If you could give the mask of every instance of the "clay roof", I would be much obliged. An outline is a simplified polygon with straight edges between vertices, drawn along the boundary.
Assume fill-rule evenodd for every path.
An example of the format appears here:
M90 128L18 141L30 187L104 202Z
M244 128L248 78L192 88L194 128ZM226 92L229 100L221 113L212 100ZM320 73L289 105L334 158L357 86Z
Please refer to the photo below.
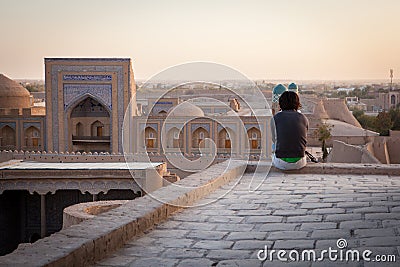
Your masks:
M30 95L29 91L22 86L18 83L10 79L4 75L0 73L0 97L6 97L4 96L12 97L10 96L16 97L20 97L18 96L25 97L29 97Z
M185 101L174 107L170 109L169 113L168 115L172 117L203 117L204 115L204 111L203 113L202 109L191 103L187 101Z

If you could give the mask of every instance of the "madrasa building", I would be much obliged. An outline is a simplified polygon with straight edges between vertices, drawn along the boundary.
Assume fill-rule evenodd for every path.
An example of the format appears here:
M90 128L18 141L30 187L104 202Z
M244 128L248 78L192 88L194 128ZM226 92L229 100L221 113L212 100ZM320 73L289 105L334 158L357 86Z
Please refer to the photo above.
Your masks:
M123 153L122 138L125 111L133 120L130 131L131 145L129 153L143 153L148 152L155 156L162 155L166 152L179 152L190 157L201 153L200 149L204 144L205 139L212 139L217 145L217 154L222 155L230 154L232 148L237 154L260 155L262 148L270 147L265 134L268 130L267 119L258 122L246 109L240 109L240 103L235 99L230 99L228 104L237 114L222 113L218 111L219 117L225 117L224 122L229 127L223 127L214 120L204 117L204 111L196 104L183 103L180 98L173 98L156 100L153 110L146 116L139 112L136 103L136 88L131 59L117 58L45 58L45 107L35 107L28 91L16 82L2 75L0 82L0 150L47 151L69 153L105 153L114 154ZM198 117L180 129L176 128L176 121L163 127L166 116L177 118ZM246 132L237 131L239 126L235 119L238 115L242 119ZM161 135L164 131L168 139L165 146L161 145ZM251 143L247 145L237 141L245 139L246 134ZM179 104L179 109L172 111ZM218 109L213 105L213 112ZM262 156L267 156L265 151Z
M123 118L130 99L134 96L135 86L130 59L45 59L45 79L46 107L35 107L29 92L19 84L3 75L0 76L0 150L6 150L77 152L102 152L117 153L122 151L121 143Z

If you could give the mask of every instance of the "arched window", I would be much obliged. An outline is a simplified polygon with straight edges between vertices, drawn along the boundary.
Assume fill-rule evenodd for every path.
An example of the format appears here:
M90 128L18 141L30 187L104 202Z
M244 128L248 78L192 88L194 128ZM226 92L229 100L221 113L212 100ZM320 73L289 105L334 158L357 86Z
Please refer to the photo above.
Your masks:
M225 129L223 129L219 132L218 136L219 142L218 140L219 148L221 148L227 149L231 148L231 141L229 132Z
M175 127L168 131L166 143L167 144L167 148L179 148L180 146L182 136L180 135L180 131Z
M261 149L261 133L259 129L255 127L251 127L247 132L248 138L249 138L250 148L253 149Z
M396 96L395 95L391 95L391 105L396 105Z
M98 121L93 122L91 126L91 136L94 137L99 137L103 136L104 124L97 120Z
M36 148L40 146L40 130L33 126L31 126L25 130L25 146L29 148Z
M76 124L76 136L83 136L84 134L83 128L83 124L79 122Z
M156 148L157 146L157 132L151 127L146 127L145 130L145 144L147 148Z
M209 134L207 130L201 127L198 127L192 134L192 147L195 148L199 148L200 146L204 147L205 143L203 141L207 138L209 138Z

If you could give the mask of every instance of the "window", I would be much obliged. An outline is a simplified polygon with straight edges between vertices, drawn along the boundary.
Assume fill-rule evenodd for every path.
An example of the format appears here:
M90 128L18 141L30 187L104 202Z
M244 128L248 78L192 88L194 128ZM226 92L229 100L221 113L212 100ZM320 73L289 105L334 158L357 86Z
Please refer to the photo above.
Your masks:
M258 133L254 132L252 134L252 139L257 139L257 134Z
M202 139L200 140L204 139L204 132L200 132L199 135L199 139Z
M174 140L175 139L179 139L179 132L175 131L173 135Z

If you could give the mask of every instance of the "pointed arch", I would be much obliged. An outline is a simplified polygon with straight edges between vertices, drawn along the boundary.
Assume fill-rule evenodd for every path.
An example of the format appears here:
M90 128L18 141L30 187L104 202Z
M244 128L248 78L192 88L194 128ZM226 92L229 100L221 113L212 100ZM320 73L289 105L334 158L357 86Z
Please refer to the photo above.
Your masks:
M97 120L91 124L91 136L94 137L102 137L104 133L104 124L98 120Z
M159 116L166 116L167 115L167 111L163 110L160 110L158 113Z
M204 147L205 143L204 142L205 139L210 137L209 133L206 129L202 127L198 127L192 134L192 148L197 148Z
M149 126L147 126L144 131L145 135L145 144L146 148L150 149L157 148L158 144L157 145L158 135L156 131L153 127Z
M11 127L7 125L6 125L1 128L1 147L5 149L15 149L16 145L16 134L15 130Z
M36 149L41 146L41 134L39 129L34 126L31 126L26 129L24 134L25 136L25 146L30 149Z
M227 128L223 128L219 131L218 136L218 148L229 149L231 148L232 140L232 135L231 130L230 132Z
M250 148L251 149L261 149L261 132L258 128L254 127L251 127L251 128L247 130L247 134L249 142Z
M75 107L84 100L88 98L90 98L96 101L102 105L107 111L110 115L111 113L111 109L101 98L97 97L94 95L89 93L85 93L85 94L79 96L72 100L68 105L65 110L66 114L68 114L70 117L70 114Z
M77 122L79 123L76 123L75 130L75 135L78 136L84 136L84 127L82 123L81 122Z
M67 116L66 126L67 124L66 134L68 134L69 149L72 151L99 152L110 152L111 134L111 110L102 100L92 94L86 93L73 100L66 110Z
M183 145L183 132L178 129L179 128L174 127L170 129L167 134L167 148L181 148Z

